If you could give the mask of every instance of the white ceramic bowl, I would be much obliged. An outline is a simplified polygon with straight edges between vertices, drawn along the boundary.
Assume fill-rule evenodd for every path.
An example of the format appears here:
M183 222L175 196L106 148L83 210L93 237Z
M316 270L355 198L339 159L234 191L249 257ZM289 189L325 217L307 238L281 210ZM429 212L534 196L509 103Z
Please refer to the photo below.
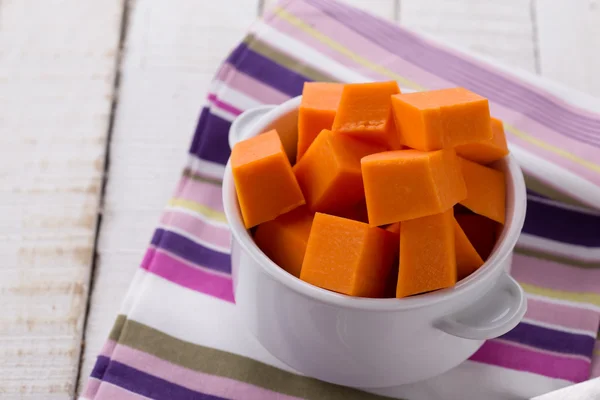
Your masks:
M507 176L507 208L506 223L494 250L483 267L451 288L403 299L377 299L355 298L321 289L297 279L276 265L257 247L242 221L229 162L226 168L223 185L223 197L225 213L232 232L232 264L235 299L240 317L262 345L273 355L300 373L336 384L365 388L390 387L422 380L442 373L462 363L481 346L484 340L500 336L515 327L526 311L526 299L520 286L508 275L514 247L523 225L526 206L526 192L521 170L511 155L498 163ZM289 132L295 129L300 98L296 97L279 106L265 106L244 112L232 125L229 138L230 145L273 128Z

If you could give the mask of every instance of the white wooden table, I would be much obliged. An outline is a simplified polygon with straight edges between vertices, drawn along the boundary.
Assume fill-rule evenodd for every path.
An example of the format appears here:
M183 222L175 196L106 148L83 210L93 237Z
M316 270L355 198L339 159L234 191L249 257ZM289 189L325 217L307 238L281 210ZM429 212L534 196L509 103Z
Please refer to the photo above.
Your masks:
M0 0L0 256L0 398L70 399L82 387L113 322L120 303L149 240L160 213L174 189L211 78L219 63L242 37L249 24L273 1L261 0ZM598 97L600 91L600 0L347 0L357 6L420 31L424 31L511 65L540 74Z

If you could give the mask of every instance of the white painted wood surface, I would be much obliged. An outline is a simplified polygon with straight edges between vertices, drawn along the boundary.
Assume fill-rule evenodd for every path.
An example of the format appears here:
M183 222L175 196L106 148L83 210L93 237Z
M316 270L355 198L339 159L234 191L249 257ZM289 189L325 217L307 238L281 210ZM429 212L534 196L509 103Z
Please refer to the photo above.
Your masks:
M534 0L534 8L537 18L537 29L539 42L540 72L543 76L556 80L581 91L600 96L600 0Z
M3 0L0 4L0 164L0 347L0 398L65 399L73 395L77 375L83 324L88 296L88 285L93 253L99 195L101 190L106 138L109 122L122 7L122 0L43 0Z
M106 143L119 38L123 0L0 0L0 147L4 153L0 160L0 249L4 262L0 268L0 398L70 398L75 390L83 323L87 319L79 385L81 390L120 306L120 302L138 265L163 208L175 188L199 112L215 69L260 12L274 0L223 0L216 2L192 0L129 0L128 22L111 141ZM517 67L536 72L591 94L600 95L600 16L598 0L508 0L500 2L472 0L346 0L357 7ZM92 269L94 236L105 149L110 155L92 288L89 300L87 286Z

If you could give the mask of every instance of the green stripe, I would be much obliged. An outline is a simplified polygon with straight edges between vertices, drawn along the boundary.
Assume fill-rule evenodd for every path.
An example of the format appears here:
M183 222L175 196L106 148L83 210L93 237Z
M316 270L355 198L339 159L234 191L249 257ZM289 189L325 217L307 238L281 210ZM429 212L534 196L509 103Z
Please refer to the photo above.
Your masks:
M561 202L591 210L589 206L583 203L556 189L549 186L538 179L530 175L524 174L524 177L527 188L533 191L542 195Z
M126 321L126 316L121 314L120 313L117 317L109 334L109 339L115 342L119 340L124 325Z
M319 70L313 68L298 60L276 50L252 35L247 35L244 42L248 47L257 53L283 66L288 69L293 71L313 81L335 82L339 80Z
M534 257L562 264L589 269L600 268L600 261L589 261L579 260L560 255L552 254L543 251L526 248L521 245L517 245L514 251L518 254Z
M218 179L202 176L194 173L191 169L187 168L186 167L183 171L183 176L184 176L192 180L207 183L212 184L216 186L222 186L222 181Z
M191 370L232 379L250 384L287 395L310 399L347 400L381 400L390 398L367 393L359 390L332 384L290 373L249 358L180 340L140 323L127 319L118 343L155 356L164 360Z

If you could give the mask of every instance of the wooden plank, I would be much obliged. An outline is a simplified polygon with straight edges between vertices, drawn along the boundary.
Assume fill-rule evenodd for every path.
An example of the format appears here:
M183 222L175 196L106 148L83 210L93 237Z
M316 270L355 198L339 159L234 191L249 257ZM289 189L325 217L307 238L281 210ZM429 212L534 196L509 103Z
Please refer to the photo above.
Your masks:
M98 249L98 260L93 285L79 385L80 390L84 387L98 352L105 341L133 275L140 262L163 209L174 190L185 162L187 150L210 83L218 66L232 48L241 41L247 29L257 16L258 1L236 2L233 8L231 2L209 2L193 0L136 0L130 7L116 118L110 148L110 163Z
M3 0L0 6L0 147L3 151L0 161L0 258L0 303L2 307L0 318L0 398L72 399L78 367L83 321L86 308L99 198L104 170L104 158L113 91L114 73L118 51L123 0L44 0Z
M531 13L530 0L483 1L478 0L401 0L399 15L399 19L402 24L409 28L431 34L451 44L463 47L503 62L510 66L519 67L532 72L536 72L536 64L534 30Z
M539 42L540 70L541 75L558 81L570 87L600 97L600 31L600 2L593 0L554 0L552 1L534 1L534 10L536 17Z
M391 20L395 20L396 18L400 0L339 0L341 1L363 10L383 18ZM278 2L278 0L263 0L263 4L262 8L263 12Z

